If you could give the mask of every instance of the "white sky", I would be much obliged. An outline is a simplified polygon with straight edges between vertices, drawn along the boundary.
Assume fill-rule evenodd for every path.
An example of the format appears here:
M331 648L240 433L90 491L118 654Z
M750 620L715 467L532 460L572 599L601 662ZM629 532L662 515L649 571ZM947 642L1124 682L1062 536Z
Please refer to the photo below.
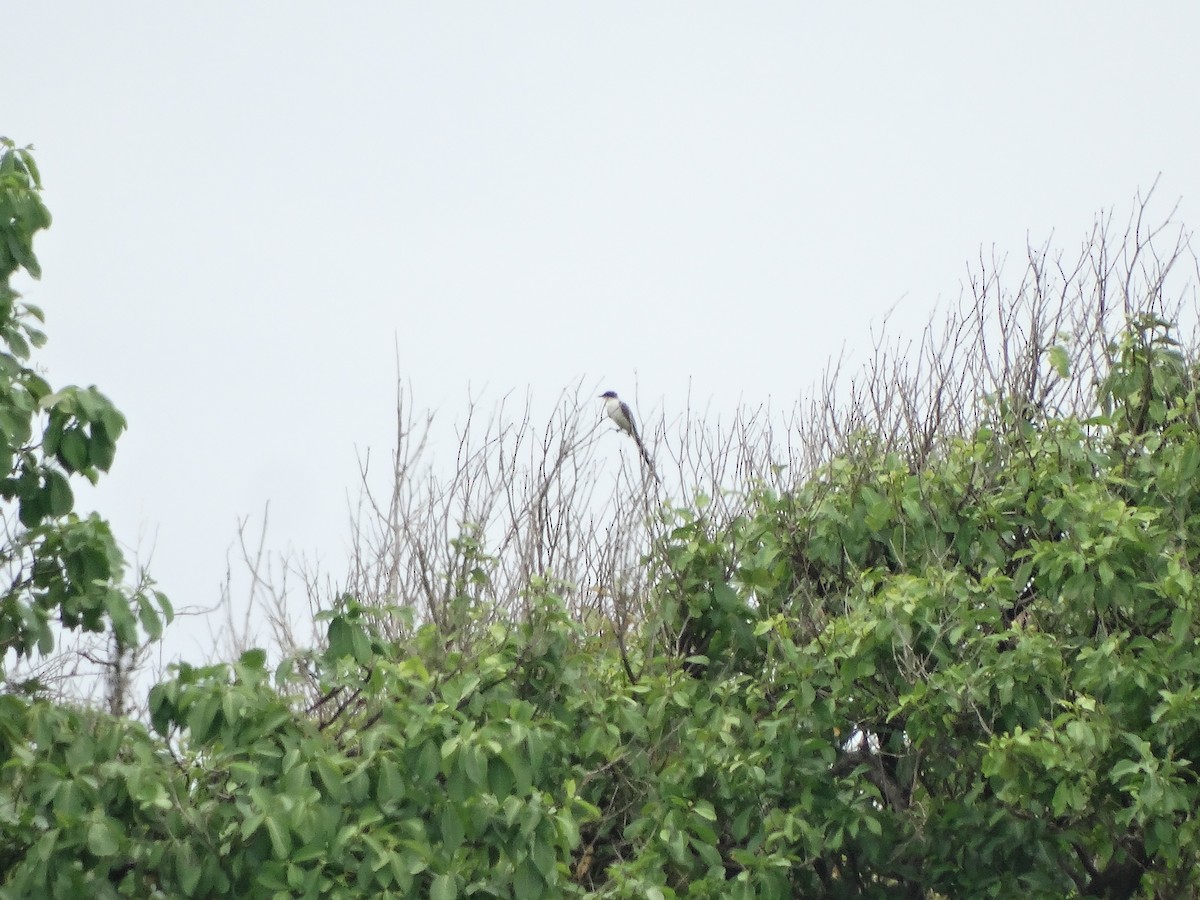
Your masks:
M0 133L36 148L55 222L36 246L46 275L23 290L47 311L50 343L41 358L54 383L97 383L131 420L110 479L82 500L107 514L123 541L153 555L153 573L178 607L215 602L238 519L272 506L272 546L305 552L339 575L347 544L347 492L355 492L357 450L386 454L394 432L394 345L417 400L450 422L465 411L469 385L551 401L567 385L600 383L671 411L691 392L720 411L765 400L790 407L842 346L859 354L890 307L893 327L916 338L936 304L956 302L968 260L994 248L1020 259L1028 237L1076 248L1101 207L1125 211L1159 174L1160 210L1181 199L1180 219L1200 218L1200 4L1091 2L974 4L624 3L102 4L15 4L3 12Z

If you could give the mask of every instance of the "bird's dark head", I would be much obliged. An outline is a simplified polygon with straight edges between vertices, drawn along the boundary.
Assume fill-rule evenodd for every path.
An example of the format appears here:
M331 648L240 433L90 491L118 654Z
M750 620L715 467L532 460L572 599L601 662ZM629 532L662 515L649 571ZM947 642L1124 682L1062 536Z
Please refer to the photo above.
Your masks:
M600 399L614 399L618 396L616 392L609 390L600 395Z

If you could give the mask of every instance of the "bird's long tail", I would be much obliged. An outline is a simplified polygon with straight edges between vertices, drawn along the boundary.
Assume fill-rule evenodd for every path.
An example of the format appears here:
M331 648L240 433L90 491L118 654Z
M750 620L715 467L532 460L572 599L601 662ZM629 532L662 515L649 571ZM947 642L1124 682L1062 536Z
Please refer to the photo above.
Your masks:
M634 439L639 449L643 459L650 473L654 478L656 482L661 483L661 479L658 476L654 462L638 434L632 433L631 435Z

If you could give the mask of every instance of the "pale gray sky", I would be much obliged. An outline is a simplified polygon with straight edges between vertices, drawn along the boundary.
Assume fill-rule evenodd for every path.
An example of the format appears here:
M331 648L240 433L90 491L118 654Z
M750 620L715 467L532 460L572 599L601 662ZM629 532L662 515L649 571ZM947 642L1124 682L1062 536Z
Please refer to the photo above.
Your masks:
M1199 4L1094 2L973 4L625 3L61 3L15 5L5 10L0 133L36 148L56 224L38 242L45 279L24 289L48 314L50 380L99 384L131 420L111 477L89 497L130 545L154 546L154 574L178 606L215 601L237 519L272 503L272 543L308 552L339 573L346 544L346 493L355 489L357 447L385 453L393 436L394 340L417 400L451 421L466 407L467 384L549 400L581 378L643 397L670 412L691 392L720 410L767 399L787 407L819 376L832 352L865 350L871 328L894 305L893 326L916 337L936 304L956 301L968 262L982 247L1021 256L1028 236L1075 248L1101 207L1121 211L1158 176L1163 212L1180 198L1183 221L1200 221Z

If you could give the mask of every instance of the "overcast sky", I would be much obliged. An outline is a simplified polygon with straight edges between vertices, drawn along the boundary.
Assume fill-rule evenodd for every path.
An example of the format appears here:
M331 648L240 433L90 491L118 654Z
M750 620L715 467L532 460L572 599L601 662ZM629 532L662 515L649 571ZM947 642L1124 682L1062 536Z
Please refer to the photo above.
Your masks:
M993 249L1020 258L1028 238L1075 248L1103 207L1120 213L1161 174L1157 196L1194 227L1200 216L1200 3L933 4L667 3L56 3L10 5L5 11L0 133L35 146L55 224L37 242L44 280L21 287L47 311L50 342L41 358L53 383L98 384L130 419L110 479L81 500L108 515L123 542L153 557L153 573L178 607L215 602L238 519L272 506L271 546L305 552L339 574L348 542L346 497L356 489L356 453L391 447L396 362L420 402L451 423L465 411L469 387L551 401L569 384L601 384L672 411L691 393L723 411L765 400L787 407L818 379L832 353L861 353L889 308L893 329L917 336L933 309L957 301L969 260Z

